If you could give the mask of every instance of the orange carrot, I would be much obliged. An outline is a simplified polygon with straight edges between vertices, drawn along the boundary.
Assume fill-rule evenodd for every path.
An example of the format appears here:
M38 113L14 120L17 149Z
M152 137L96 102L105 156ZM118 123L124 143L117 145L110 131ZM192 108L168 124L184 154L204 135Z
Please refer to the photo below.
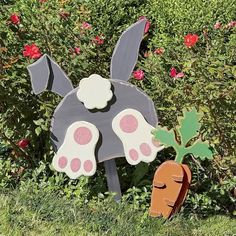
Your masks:
M179 125L174 129L169 130L165 127L158 126L154 132L155 140L167 147L173 147L176 152L176 156L175 161L166 161L156 170L153 181L153 185L151 201L150 214L152 216L162 216L165 218L169 218L173 214L179 211L186 197L191 181L191 172L187 165L183 165L182 162L184 158L187 154L191 154L202 159L212 159L213 153L206 141L204 142L199 138L194 141L192 145L188 145L190 141L197 137L199 134L200 126L200 115L194 107L189 111L184 109L184 116L178 118Z
M163 216L165 218L169 218L173 210L178 199L183 185L184 177L184 170L181 165L171 160L165 162L159 166L155 173L153 181L153 188L151 200L151 206L149 212L150 215L155 217L159 216Z

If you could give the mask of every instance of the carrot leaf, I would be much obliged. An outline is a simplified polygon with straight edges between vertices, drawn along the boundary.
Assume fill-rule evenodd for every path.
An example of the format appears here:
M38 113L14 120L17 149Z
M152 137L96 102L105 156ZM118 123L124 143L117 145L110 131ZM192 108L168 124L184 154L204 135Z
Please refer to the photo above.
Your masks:
M208 159L212 159L213 157L213 153L209 146L210 145L206 142L202 142L202 141L198 139L193 145L188 148L187 149L187 153L191 153L192 154L196 157L198 157L202 160Z
M153 133L156 140L157 140L166 147L171 147L169 146L175 147L177 144L175 138L174 130L169 130L165 127L158 126L156 130Z
M179 117L178 119L180 127L179 125L177 128L177 129L181 138L181 144L185 146L188 142L191 139L197 135L201 125L199 121L200 114L198 113L197 112L196 108L193 108L193 109L189 111L185 110L183 112L183 117Z
M183 159L187 154L191 154L198 157L202 160L207 159L213 159L213 152L208 143L204 142L199 139L190 146L188 146L188 142L190 141L198 135L201 125L199 121L201 115L197 112L196 108L192 108L190 111L184 110L183 113L183 117L178 118L179 126L175 130L173 129L169 130L165 127L158 126L156 130L153 131L154 137L157 140L166 147L172 146L176 152L176 156L175 161L178 163L182 163ZM181 142L179 142L178 138L180 135Z

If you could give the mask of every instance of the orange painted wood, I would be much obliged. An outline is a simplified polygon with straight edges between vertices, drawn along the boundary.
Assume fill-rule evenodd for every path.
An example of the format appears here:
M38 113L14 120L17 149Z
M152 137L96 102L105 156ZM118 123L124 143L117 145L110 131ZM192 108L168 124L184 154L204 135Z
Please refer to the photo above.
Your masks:
M180 194L176 203L173 210L173 214L179 212L186 198L191 182L192 176L191 171L188 166L188 165L183 164L181 165L184 171L184 179L182 188Z
M155 217L162 216L165 218L169 218L172 213L181 191L183 185L184 177L184 170L181 165L171 160L162 163L156 171L154 177L153 182L153 186L151 200L151 205L149 211L149 215Z

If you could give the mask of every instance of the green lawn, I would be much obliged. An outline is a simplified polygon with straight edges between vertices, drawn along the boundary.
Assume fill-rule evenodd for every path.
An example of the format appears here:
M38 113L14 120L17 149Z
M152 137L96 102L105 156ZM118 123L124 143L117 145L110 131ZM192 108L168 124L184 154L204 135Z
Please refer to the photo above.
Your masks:
M204 219L200 219L195 215L185 217L181 215L175 217L171 220L165 222L161 219L155 219L149 217L146 209L138 209L134 206L123 202L118 204L110 200L92 200L87 203L81 204L80 199L67 199L63 197L59 197L58 193L49 192L44 190L35 192L30 190L26 191L15 190L10 192L1 192L0 197L0 235L51 235L117 235L148 235L199 236L205 235L214 236L225 236L236 235L236 220L225 216L214 216Z

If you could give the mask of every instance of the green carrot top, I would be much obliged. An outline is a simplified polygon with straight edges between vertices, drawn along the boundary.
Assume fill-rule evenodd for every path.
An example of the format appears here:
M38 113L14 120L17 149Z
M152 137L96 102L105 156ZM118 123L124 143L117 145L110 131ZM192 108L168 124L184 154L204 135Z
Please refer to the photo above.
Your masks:
M178 163L182 163L184 156L188 154L192 154L193 156L198 157L202 160L207 159L212 159L213 153L209 146L208 142L203 142L199 137L191 146L187 145L191 140L199 135L199 130L201 126L200 121L199 123L200 118L200 114L197 112L196 108L192 108L189 112L185 108L183 111L183 117L178 117L178 121L179 125L174 129L169 130L165 127L158 126L156 130L153 131L154 136L156 140L157 140L166 147L173 147L176 152L176 156L175 161Z

